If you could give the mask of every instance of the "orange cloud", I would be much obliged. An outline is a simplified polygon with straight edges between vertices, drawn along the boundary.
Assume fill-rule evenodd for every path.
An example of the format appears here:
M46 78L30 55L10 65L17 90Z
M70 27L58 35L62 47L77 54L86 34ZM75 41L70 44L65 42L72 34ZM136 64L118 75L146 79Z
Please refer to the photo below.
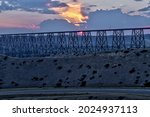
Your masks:
M77 26L80 26L81 23L86 23L86 21L88 18L88 16L86 16L83 14L81 8L82 10L82 7L80 3L71 3L73 4L69 3L68 4L67 3L68 7L56 7L51 9L53 10L58 13L59 13L59 15L65 19L70 23L72 23Z

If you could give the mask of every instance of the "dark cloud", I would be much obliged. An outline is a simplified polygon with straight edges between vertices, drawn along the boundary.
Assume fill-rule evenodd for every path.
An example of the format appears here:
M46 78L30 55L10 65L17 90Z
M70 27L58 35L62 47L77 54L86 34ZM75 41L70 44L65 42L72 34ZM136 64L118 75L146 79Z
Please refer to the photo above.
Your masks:
M97 29L114 28L122 28L131 27L135 27L150 26L150 18L145 17L141 16L131 16L124 13L122 13L120 9L115 9L117 10L98 10L95 12L90 13L89 16L89 20L87 20L87 29Z
M136 11L131 11L126 14L129 14L136 13L134 12Z
M58 1L46 0L0 0L3 3L0 6L0 11L15 10L19 10L17 9L21 10L33 12L37 12L47 14L55 14L57 13L52 10L49 10L49 8L54 7L66 7L67 5L66 3L62 3ZM48 5L49 3L49 7Z
M58 1L51 1L50 4L51 7L66 7L69 6L65 3L62 3Z
M150 11L150 6L143 8L137 11Z
M71 30L69 31L73 30L76 30L78 28L72 24L67 22L66 20L60 19L55 19L53 20L48 20L44 21L39 25L40 29L40 31L47 31L51 32L52 30L52 32L57 31L66 31Z
M78 0L71 0L74 2L78 2Z
M139 2L144 0L133 0Z
M0 10L1 11L8 10L12 10L16 9L17 5L16 7L16 4L9 3L8 1L1 1Z
M97 5L89 5L89 7L97 7Z

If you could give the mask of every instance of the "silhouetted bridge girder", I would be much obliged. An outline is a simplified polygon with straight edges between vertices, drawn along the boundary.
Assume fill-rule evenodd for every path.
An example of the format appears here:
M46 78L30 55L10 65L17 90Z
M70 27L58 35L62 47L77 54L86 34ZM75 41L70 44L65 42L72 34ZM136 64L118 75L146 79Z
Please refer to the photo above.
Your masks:
M94 30L72 31L54 32L32 33L9 34L1 34L0 37L0 54L2 54L17 57L31 57L42 56L61 55L76 55L89 54L93 53L93 54L107 51L124 50L130 48L144 48L150 45L146 44L146 40L150 40L150 28L146 27L148 28L132 28L116 29Z

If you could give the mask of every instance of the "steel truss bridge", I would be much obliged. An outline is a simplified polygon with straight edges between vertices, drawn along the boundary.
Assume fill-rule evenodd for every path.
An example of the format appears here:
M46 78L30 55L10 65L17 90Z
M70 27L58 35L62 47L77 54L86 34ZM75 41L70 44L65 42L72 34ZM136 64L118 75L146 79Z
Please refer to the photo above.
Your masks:
M74 31L54 32L33 33L15 34L1 34L0 37L0 54L7 55L15 57L34 57L62 55L78 55L89 54L93 53L94 54L102 52L110 51L123 50L130 48L144 48L149 46L146 40L150 40L150 28L125 28L123 29L117 29L95 30Z

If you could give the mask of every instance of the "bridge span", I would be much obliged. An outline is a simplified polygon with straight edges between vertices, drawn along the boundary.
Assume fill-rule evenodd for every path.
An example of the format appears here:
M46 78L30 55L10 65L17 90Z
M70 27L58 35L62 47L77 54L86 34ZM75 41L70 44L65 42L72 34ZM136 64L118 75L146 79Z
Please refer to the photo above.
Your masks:
M68 31L58 32L53 32L31 33L9 34L0 34L0 54L16 57L39 57L59 55L73 55L94 54L102 52L110 51L123 50L130 48L142 48L149 47L150 45L150 27L147 27L143 28L133 28L115 29L93 30Z

